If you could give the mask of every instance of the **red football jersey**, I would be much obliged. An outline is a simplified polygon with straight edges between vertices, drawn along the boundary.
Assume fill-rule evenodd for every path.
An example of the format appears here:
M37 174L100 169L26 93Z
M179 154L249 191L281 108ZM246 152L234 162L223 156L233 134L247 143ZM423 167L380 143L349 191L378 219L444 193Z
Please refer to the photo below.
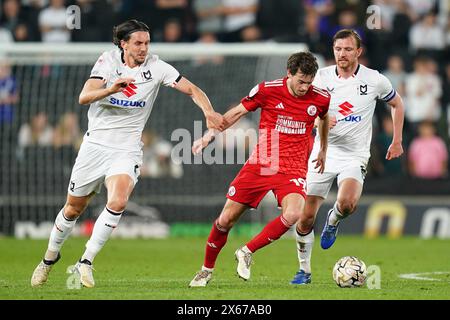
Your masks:
M289 93L287 85L287 76L286 78L261 83L253 88L247 97L243 98L241 102L247 110L252 111L261 108L258 143L247 162L270 168L270 171L281 173L295 174L301 177L306 177L310 145L310 139L316 116L323 118L328 112L330 97L328 92L312 85L304 96L295 97Z

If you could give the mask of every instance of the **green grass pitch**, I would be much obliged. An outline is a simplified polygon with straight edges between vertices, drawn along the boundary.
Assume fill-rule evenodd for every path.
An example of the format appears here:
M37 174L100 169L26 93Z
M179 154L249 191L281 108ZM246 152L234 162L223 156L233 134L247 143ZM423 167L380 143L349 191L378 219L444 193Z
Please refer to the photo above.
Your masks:
M294 239L282 239L255 253L251 279L245 282L238 278L235 271L234 250L249 239L232 236L222 251L217 262L214 277L206 288L188 288L188 284L203 262L205 238L171 238L163 240L133 240L111 239L94 262L96 284L95 288L68 289L66 282L69 276L66 272L68 266L75 263L83 251L87 239L69 238L62 251L62 259L55 266L46 285L39 288L31 288L30 279L32 272L42 256L47 244L45 240L19 240L8 238L0 238L0 299L128 299L209 300L248 299L252 300L309 299L450 299L450 240L425 240L408 236L395 240L384 238L371 240L361 237L340 236L334 246L328 250L321 250L317 235L313 257L313 273L312 284L305 286L292 286L289 282L298 268ZM332 266L339 258L347 255L353 255L362 259L368 265L378 265L381 271L381 289L358 288L344 289L336 286L331 277ZM430 280L402 279L399 274L428 273L420 276Z

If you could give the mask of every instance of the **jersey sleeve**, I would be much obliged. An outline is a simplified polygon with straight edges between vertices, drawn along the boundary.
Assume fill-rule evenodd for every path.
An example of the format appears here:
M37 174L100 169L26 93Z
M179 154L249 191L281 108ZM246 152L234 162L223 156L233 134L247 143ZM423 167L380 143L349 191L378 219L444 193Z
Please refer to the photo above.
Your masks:
M164 86L169 86L173 87L174 86L180 81L182 77L178 71L171 65L161 60L159 60L160 66L162 69L162 74L161 81Z
M322 89L325 88L322 80L320 71L319 70L316 74L312 83L313 86L314 84L314 86Z
M328 113L329 109L329 105L331 100L331 96L328 96L330 97L324 99L324 103L322 104L321 109L318 115L321 119Z
M379 74L379 77L377 85L377 90L378 98L386 102L388 102L394 98L396 94L396 92L391 83L385 75Z
M262 107L265 99L264 100L263 84L259 84L252 88L248 95L241 100L241 102L245 108L249 111L254 111L260 107Z
M108 80L112 64L108 56L108 52L104 52L98 59L95 64L91 71L90 76L90 78L97 79L101 79Z

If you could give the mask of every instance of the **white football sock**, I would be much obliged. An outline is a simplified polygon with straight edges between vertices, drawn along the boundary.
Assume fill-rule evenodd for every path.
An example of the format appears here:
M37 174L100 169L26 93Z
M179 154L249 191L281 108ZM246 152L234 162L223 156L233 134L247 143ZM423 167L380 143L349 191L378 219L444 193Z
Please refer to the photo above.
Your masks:
M204 266L202 266L201 270L204 271L213 272L214 268L208 268Z
M112 232L117 226L119 222L123 212L115 212L105 207L95 223L92 234L90 238L86 244L86 250L82 256L81 261L86 259L92 263L95 257L102 248L106 242L109 238Z
M312 229L308 234L304 235L300 235L296 229L296 233L295 231L296 236L297 250L298 258L299 262L300 270L304 270L307 273L311 273L311 265L310 267L311 259L311 255L314 242L314 230Z
M64 242L68 237L77 221L76 219L72 220L69 219L64 216L64 208L62 208L55 219L55 223L52 229L49 240L48 248L44 258L46 260L53 261L56 259L59 252Z
M246 253L252 253L249 248L245 245L246 246L244 246L241 248L243 252L244 251Z
M344 219L346 217L338 210L337 206L337 202L335 202L328 221L329 225L336 226L340 220Z

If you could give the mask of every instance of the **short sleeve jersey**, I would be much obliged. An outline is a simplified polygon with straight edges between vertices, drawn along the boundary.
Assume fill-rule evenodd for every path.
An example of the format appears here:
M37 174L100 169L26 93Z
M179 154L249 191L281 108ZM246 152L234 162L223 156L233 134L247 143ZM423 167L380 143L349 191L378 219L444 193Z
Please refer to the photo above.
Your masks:
M91 72L90 78L104 79L106 87L110 87L118 78L130 77L136 80L118 93L113 94L91 104L88 113L88 130L85 137L86 140L103 146L128 150L140 150L142 145L141 140L142 131L150 115L161 84L174 87L181 78L180 74L174 67L163 61L156 55L149 54L143 64L132 68L128 67L123 60L121 51L117 49L105 52L98 59Z
M313 84L328 91L331 96L329 112L330 117L336 115L337 122L336 126L330 130L327 156L336 157L356 157L366 159L370 158L370 146L372 134L372 121L377 99L388 102L394 98L396 93L388 79L377 71L361 65L360 64L355 72L350 78L345 79L339 76L335 65L319 69ZM316 143L321 140L319 135L316 135Z
M286 78L261 83L253 88L247 96L240 101L248 111L254 111L260 108L261 112L258 143L250 157L248 162L271 168L279 173L296 174L300 177L306 177L310 144L310 137L316 117L324 117L328 111L330 97L327 92L312 85L305 95L296 97L289 92Z

